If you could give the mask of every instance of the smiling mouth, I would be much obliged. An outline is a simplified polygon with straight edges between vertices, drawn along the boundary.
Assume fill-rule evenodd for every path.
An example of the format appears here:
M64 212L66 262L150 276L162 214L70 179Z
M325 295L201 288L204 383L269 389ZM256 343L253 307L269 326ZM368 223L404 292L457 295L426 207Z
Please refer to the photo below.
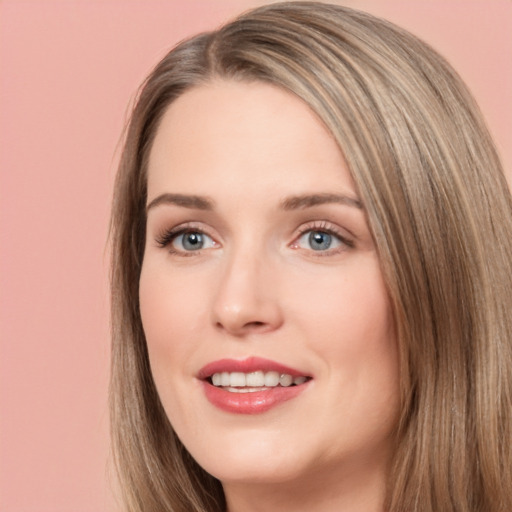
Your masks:
M305 376L293 376L289 374L275 371L255 371L247 373L241 372L229 372L218 372L211 375L206 381L218 388L224 389L225 391L242 393L255 392L278 387L284 387L299 386L312 378Z
M209 363L198 372L197 377L203 384L203 390L208 401L217 408L225 412L251 415L263 413L302 394L309 386L313 378L302 371L284 365L275 361L258 357L250 357L242 360L232 359L222 359Z

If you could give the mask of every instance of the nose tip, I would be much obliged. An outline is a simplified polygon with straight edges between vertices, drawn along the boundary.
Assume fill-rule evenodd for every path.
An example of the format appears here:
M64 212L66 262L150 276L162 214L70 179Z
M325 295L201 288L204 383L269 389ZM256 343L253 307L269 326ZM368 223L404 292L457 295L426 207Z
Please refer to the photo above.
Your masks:
M220 280L219 288L213 309L213 318L216 329L238 337L253 333L261 334L275 330L282 324L283 319L278 299L276 287L269 284L271 278L269 269L263 274L257 265L231 266Z
M281 325L282 319L277 305L270 300L263 300L260 302L251 302L247 299L243 300L238 299L237 304L226 304L216 309L215 316L215 325L217 329L238 337L253 333L261 334L275 330ZM251 291L247 290L246 295L254 293L254 290Z
M239 336L251 332L256 333L262 333L273 330L273 329L277 324L277 322L271 321L267 316L266 320L250 320L253 315L249 315L240 308L230 307L225 307L221 315L218 315L215 324L217 329L226 331L233 335Z

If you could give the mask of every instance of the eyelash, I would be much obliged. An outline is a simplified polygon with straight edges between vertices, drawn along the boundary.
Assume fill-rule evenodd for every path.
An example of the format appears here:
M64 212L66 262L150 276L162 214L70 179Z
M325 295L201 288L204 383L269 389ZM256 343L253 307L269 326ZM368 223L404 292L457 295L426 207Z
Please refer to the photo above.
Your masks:
M189 233L196 233L207 236L212 239L214 239L204 229L191 223L189 224L181 225L175 228L168 229L156 237L155 241L159 247L168 249L171 254L176 254L182 256L193 256L198 254L202 250L192 251L183 251L175 249L171 244L180 236Z
M355 247L355 242L346 236L341 234L340 230L334 225L326 221L313 221L302 226L292 245L294 249L301 249L297 246L300 239L306 234L312 232L318 232L327 234L334 237L341 243L341 247L319 251L310 250L317 257L331 256Z
M355 247L354 241L341 234L337 227L326 221L313 221L302 226L291 245L293 249L301 249L298 245L299 241L305 234L316 231L327 234L336 238L342 245L342 247L320 251L309 250L308 252L316 253L315 256L329 256ZM170 253L185 257L197 255L201 253L201 249L194 251L185 251L175 249L171 244L180 236L189 233L197 233L208 237L213 240L215 239L202 228L191 223L166 230L155 238L155 242L159 247L168 249Z

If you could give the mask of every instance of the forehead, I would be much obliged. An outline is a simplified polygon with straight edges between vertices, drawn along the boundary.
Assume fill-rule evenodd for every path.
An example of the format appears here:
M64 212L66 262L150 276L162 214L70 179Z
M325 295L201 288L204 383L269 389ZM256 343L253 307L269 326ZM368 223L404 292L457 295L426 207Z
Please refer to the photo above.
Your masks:
M207 194L221 187L249 187L256 193L260 184L267 193L284 187L298 189L286 191L301 193L327 187L342 192L354 189L352 179L346 167L342 153L331 135L317 116L303 101L286 91L272 85L256 82L218 81L196 87L180 96L166 111L159 126L150 154L148 174L148 197L164 192L190 192Z

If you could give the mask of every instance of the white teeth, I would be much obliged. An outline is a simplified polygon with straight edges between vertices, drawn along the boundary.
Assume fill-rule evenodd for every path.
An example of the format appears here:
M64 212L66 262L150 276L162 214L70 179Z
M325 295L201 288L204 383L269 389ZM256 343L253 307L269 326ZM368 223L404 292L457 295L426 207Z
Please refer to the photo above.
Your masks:
M288 374L280 374L275 371L255 371L250 373L234 372L224 372L214 373L211 377L211 381L214 386L227 388L230 391L248 392L260 388L275 387L279 385L287 388L293 384L298 385L305 383L308 379L304 376L294 377Z
M246 376L244 373L238 372L234 372L230 374L230 387L245 387L246 385Z
M231 379L230 378L230 373L228 372L222 372L221 375L221 386L230 386Z
M261 371L255 371L257 372L253 372L246 374L246 386L251 387L263 387L265 384L265 376L263 372Z
M265 378L264 383L266 387L274 387L278 385L279 383L279 373L275 371L270 371L265 373Z
M293 382L293 378L291 375L287 374L282 374L280 377L279 381L281 386L286 387L290 386Z
M261 388L245 387L228 387L224 389L230 392L241 393L247 393L256 392L261 390Z

